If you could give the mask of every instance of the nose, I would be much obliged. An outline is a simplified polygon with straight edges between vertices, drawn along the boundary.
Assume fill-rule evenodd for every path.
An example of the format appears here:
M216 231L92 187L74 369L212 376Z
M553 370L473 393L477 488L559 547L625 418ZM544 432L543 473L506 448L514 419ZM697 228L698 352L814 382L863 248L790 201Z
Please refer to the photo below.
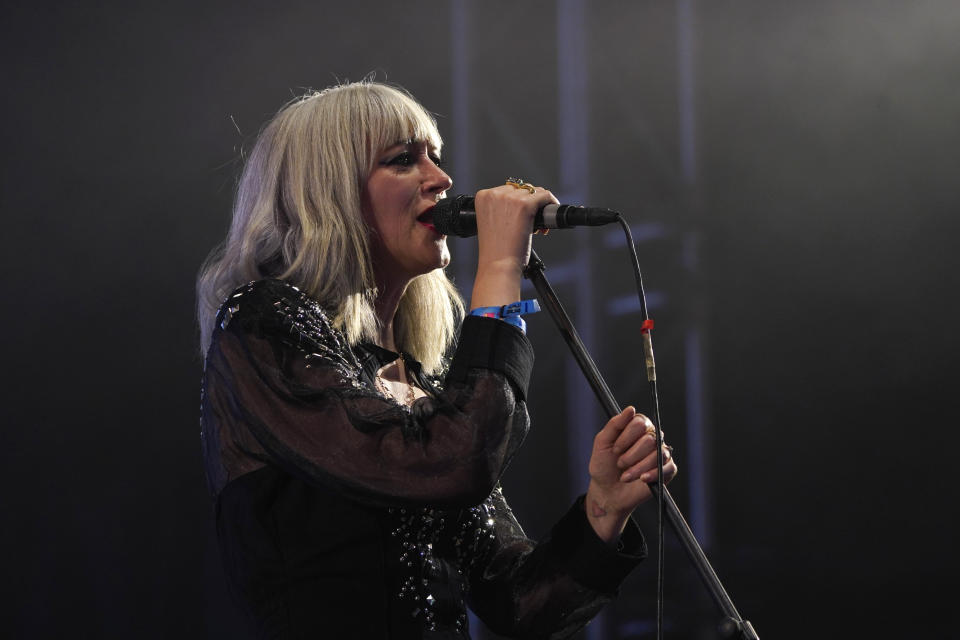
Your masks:
M425 191L435 194L443 193L452 187L453 182L449 175L432 161L428 159L426 163L429 167L425 170L424 179L422 186Z

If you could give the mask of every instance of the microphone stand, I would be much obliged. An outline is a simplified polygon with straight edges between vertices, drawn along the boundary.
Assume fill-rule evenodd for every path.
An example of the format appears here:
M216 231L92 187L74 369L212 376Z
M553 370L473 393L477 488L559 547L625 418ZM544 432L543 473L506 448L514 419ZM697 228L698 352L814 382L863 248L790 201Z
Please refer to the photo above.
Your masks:
M718 629L722 638L739 638L745 640L760 640L750 622L742 619L666 487L656 483L651 483L651 489L664 503L667 519L723 617ZM523 275L536 287L541 306L549 311L587 380L609 417L619 414L621 410L614 397L544 274L545 265L535 251L531 250L531 256Z

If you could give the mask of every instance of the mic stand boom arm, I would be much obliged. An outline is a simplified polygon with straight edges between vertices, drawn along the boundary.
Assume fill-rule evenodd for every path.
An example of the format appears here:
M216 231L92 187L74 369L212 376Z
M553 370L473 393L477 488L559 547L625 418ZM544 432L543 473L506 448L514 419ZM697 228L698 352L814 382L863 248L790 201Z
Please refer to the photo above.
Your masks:
M728 639L738 637L746 640L760 640L750 622L742 619L705 555L666 487L652 482L650 487L656 496L659 492L664 503L667 519L704 584L724 618L720 625L721 634ZM523 275L536 287L541 306L547 309L597 397L609 417L619 414L621 410L614 397L544 274L544 264L535 251L531 251L531 256Z

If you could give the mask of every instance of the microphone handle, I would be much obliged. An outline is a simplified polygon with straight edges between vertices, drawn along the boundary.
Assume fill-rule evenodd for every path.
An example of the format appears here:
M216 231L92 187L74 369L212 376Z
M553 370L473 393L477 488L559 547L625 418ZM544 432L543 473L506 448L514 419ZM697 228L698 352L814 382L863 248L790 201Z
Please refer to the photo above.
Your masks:
M537 212L534 224L534 229L555 229L570 228L578 226L603 226L617 221L619 213L611 209L550 203L546 205Z
M601 226L616 222L620 214L614 210L603 208L550 203L541 208L536 214L533 226L535 230L572 228L578 226ZM459 195L444 204L454 213L448 218L452 234L462 237L471 237L476 235L477 231L473 196Z

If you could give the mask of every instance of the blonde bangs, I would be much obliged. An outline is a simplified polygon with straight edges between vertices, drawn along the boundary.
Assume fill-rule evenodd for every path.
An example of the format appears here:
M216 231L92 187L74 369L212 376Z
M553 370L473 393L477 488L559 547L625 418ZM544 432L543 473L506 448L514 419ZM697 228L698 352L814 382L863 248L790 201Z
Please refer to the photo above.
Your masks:
M384 150L394 145L410 141L427 143L431 148L439 152L443 145L434 118L418 103L401 90L385 95L380 92L373 92L374 99L367 102L367 113L368 151L370 155L369 173L377 155Z

